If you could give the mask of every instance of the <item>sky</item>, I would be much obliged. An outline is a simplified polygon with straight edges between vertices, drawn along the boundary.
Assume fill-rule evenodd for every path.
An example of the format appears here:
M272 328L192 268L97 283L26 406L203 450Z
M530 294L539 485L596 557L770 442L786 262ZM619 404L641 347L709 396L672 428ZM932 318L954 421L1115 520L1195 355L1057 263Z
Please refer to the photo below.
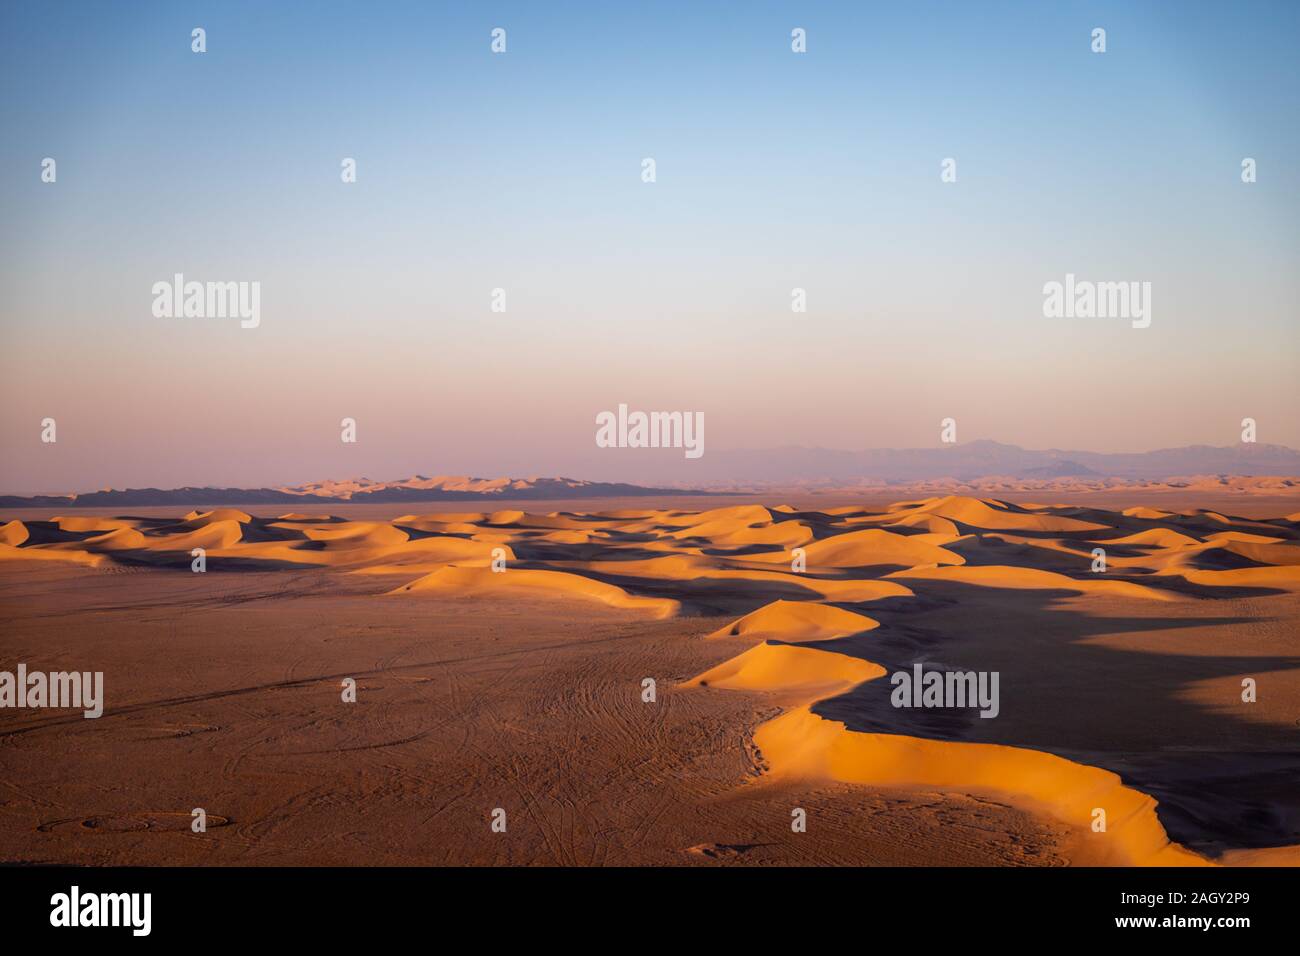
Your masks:
M935 447L943 418L956 419L959 439L1111 452L1238 442L1243 417L1256 419L1259 441L1300 447L1300 123L1300 5L1292 2L526 3L222 3L17 2L0 5L0 493L74 492L104 487L261 486L364 475L381 480L420 474L545 475L635 481L653 464L657 477L690 482L692 462L678 451L595 447L596 414L618 408L702 412L710 449ZM1151 283L1151 320L1044 317L1043 285L1066 278ZM179 273L192 282L260 282L260 321L154 315L154 285ZM356 420L356 442L341 442L341 419ZM1257 182L1242 183L1244 157L1256 160ZM193 28L206 30L206 53L191 51ZM805 289L807 312L792 312L792 289ZM807 52L791 51L793 29L806 30ZM491 52L493 29L505 29L506 52ZM356 160L356 182L341 181L343 159ZM956 182L941 181L944 159L956 160ZM41 441L45 418L56 420L56 442ZM56 160L56 181L42 182L44 158ZM505 289L505 312L492 312L493 289ZM1106 30L1106 52L1092 52L1096 27ZM655 160L655 182L643 182L643 159Z

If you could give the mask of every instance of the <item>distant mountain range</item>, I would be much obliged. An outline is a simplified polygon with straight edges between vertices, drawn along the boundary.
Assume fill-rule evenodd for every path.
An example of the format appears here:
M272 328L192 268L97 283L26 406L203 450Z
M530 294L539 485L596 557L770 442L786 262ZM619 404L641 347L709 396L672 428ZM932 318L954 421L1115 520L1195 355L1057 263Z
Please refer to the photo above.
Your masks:
M753 451L717 451L692 464L693 487L656 487L563 478L487 479L462 476L416 476L398 481L375 481L367 478L316 482L293 487L251 488L108 489L76 495L0 496L0 507L97 507L224 504L231 505L361 503L567 499L708 494L776 486L806 487L833 482L888 485L951 479L962 481L995 478L1030 481L1117 479L1154 481L1193 476L1300 476L1300 452L1284 446L1252 443L1225 447L1192 446L1139 453L1108 454L1083 451L1030 450L985 439L961 445L924 449L879 449L854 452L796 447Z
M880 449L849 451L795 447L762 450L709 452L692 471L701 485L719 482L802 483L817 479L848 480L869 479L889 484L946 478L965 480L995 476L1023 479L1081 477L1137 479L1161 479L1194 475L1277 476L1300 476L1300 451L1278 445L1250 443L1224 447L1198 445L1139 453L1112 454L1070 450L1032 450L988 440L979 440L963 444L921 449Z

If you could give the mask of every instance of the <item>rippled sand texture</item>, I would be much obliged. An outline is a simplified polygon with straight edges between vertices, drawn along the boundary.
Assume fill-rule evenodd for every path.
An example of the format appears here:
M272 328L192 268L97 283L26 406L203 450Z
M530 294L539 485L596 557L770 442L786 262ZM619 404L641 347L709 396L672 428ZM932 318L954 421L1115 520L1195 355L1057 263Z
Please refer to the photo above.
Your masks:
M102 773L159 757L126 754L120 741L213 735L213 743L177 753L222 766L213 833L238 828L243 851L213 862L795 862L1177 864L1288 864L1300 858L1300 515L1245 519L1207 510L1105 509L947 496L899 503L882 510L739 506L697 512L636 507L598 513L448 513L365 521L299 513L261 519L231 508L173 518L62 516L0 525L0 582L6 631L3 660L107 670L113 680L105 718L90 722L50 712L0 713L0 757L18 782L0 815L4 859L100 862L205 862L180 844L45 842L66 831L170 832L181 841L194 797L162 773L159 805L111 807L110 786L78 796L50 758L66 750ZM928 669L999 672L1001 713L892 707L888 675L919 663ZM441 834L438 851L402 853L397 835L368 843L343 797L349 772L395 804L377 832L424 806ZM359 729L344 710L319 716L331 684L353 673L392 709ZM478 832L493 790L512 795L531 838L492 844ZM161 634L201 632L212 667L168 664ZM280 839L296 825L275 814L313 818L315 838ZM808 834L790 835L789 806L811 806ZM488 648L518 662L484 682ZM644 677L658 680L658 702L640 701ZM205 549L206 575L191 574L192 549ZM248 738L254 715L279 734ZM368 752L362 767L337 759L354 748ZM979 841L959 834L978 819L987 824ZM1258 700L1242 701L1243 678L1256 681ZM1106 572L1092 571L1095 548L1105 549ZM88 634L83 653L53 660ZM270 703L313 692L293 708ZM266 679L275 654L288 665Z

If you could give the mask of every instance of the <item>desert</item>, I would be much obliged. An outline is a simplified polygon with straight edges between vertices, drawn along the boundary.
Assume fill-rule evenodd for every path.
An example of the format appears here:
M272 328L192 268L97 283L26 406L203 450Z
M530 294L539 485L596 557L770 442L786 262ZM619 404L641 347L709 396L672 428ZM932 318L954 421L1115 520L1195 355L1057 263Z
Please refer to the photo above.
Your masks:
M1082 505L948 494L865 504L806 495L783 501L635 498L566 502L494 500L491 508L395 512L400 505L336 503L333 513L282 511L274 507L6 513L0 532L2 657L39 669L103 671L103 717L50 709L0 710L0 759L6 770L0 813L0 858L11 863L137 864L766 865L1293 865L1300 842L1300 628L1300 503L1286 495L1238 495L1244 514L1192 504L1200 492L1117 490ZM998 713L988 720L973 708L896 707L890 675L924 671L997 673ZM192 811L202 808L207 830L192 831ZM340 689L355 680L355 704Z

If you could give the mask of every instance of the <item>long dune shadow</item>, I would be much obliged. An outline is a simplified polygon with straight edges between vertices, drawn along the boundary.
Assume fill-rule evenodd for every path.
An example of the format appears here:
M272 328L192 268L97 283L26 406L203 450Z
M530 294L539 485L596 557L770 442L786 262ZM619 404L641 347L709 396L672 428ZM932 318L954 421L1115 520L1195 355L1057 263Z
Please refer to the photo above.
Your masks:
M411 541L434 537L453 537L467 540L473 536L466 533L452 533L437 531L430 531L418 529L410 526L393 522L392 526L398 530L406 534Z
M319 569L318 565L276 558L210 554L205 557L206 573L235 572L303 571ZM122 549L111 552L112 560L118 564L165 571L172 570L189 574L193 573L193 558L189 550L167 551L158 551L143 549ZM293 550L312 551L324 550L324 543L307 541Z
M1267 688L1276 675L1300 670L1300 646L1293 642L1273 654L1231 654L1232 629L1261 622L1249 617L1100 616L1060 608L1051 593L984 589L978 596L968 585L945 585L936 613L908 613L891 604L853 607L881 621L881 627L848 638L803 644L876 662L890 675L922 664L924 670L999 672L998 716L982 719L977 708L895 708L888 675L812 705L814 712L856 731L1005 745L1043 751L1116 772L1125 783L1158 799L1160 820L1173 840L1212 854L1225 849L1285 846L1300 843L1300 732L1289 722L1262 722L1241 698L1240 677L1253 676ZM1205 700L1208 686L1220 699Z
M547 542L513 541L510 545L518 560L552 563L558 570L568 570L562 566L567 562L587 562L592 561L627 562L660 559L675 556L672 552L640 548L614 547L603 543L575 544L558 544Z
M573 574L622 588L635 596L669 598L680 601L692 614L706 616L748 613L776 600L809 601L821 600L820 592L802 585L796 580L753 580L718 578L700 578L684 580L659 579L636 575L623 575L587 569L573 569L540 564L532 569L560 571ZM532 567L526 563L518 566L527 568Z

